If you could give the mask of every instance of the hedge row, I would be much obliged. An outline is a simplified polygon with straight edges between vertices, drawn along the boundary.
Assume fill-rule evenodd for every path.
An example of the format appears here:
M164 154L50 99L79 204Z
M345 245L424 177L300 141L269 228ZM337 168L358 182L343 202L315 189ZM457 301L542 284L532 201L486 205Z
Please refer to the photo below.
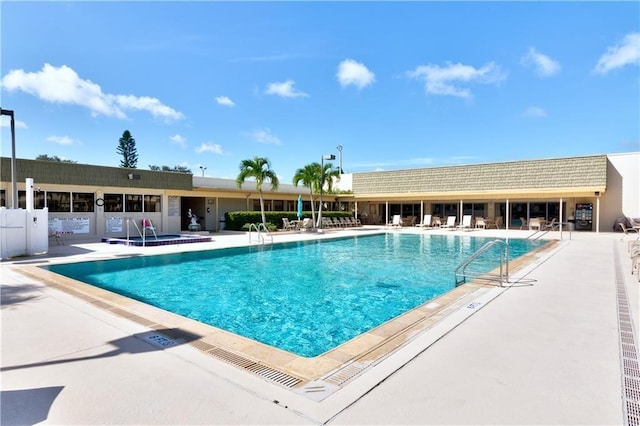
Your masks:
M247 230L245 225L250 224L257 224L262 222L261 211L234 211L225 213L225 230L231 230L238 231ZM288 212L268 211L264 213L267 223L267 228L271 231L282 228L283 224L282 218L287 218L290 220L298 220L297 212ZM348 212L322 211L322 217L351 217L352 215ZM312 218L311 211L305 211L302 218ZM317 220L318 212L314 212Z

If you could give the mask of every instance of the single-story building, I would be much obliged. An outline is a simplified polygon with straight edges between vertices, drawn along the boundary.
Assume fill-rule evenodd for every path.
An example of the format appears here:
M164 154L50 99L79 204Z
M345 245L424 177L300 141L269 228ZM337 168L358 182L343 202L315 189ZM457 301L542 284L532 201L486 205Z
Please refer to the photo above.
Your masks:
M522 220L537 217L575 223L575 229L594 232L612 231L619 217L640 217L640 152L627 153L396 170L343 174L335 186L339 191L323 196L323 209L349 211L366 224L385 224L393 214L418 219L425 214L462 217L468 215L502 219L504 227L519 228ZM238 210L260 210L259 196L254 184L248 181L239 189L233 179L208 178L181 173L21 159L2 157L0 161L0 205L9 208L26 208L26 179L33 178L35 209L48 208L50 230L67 234L69 238L114 237L138 232L133 228L148 219L160 233L179 233L189 230L189 210L199 217L202 230L214 232L224 229L224 213ZM303 195L306 212L311 209L308 189L280 183L278 190L271 192L268 183L262 188L268 211L296 211L298 195Z

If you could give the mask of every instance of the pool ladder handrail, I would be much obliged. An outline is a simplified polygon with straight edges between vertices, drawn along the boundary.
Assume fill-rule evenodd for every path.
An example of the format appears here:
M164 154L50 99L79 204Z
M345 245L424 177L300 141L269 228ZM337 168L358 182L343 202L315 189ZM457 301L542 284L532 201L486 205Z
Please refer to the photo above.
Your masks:
M142 245L144 248L146 240L146 233L147 225L141 231L134 219L130 217L126 217L127 224L126 229L127 233L126 237L127 245L130 245L129 241L130 239L130 228L129 224L132 223L140 236L142 240ZM152 223L150 219L143 219L148 221L149 226L152 231L154 235L157 241L157 236L155 232L155 228Z
M273 237L266 227L263 223L258 223L257 225L252 222L249 226L249 242L251 245L253 241L252 236L252 229L256 229L255 230L257 234L257 238L258 242L264 245L265 243L265 238L263 234L266 234L270 239L273 245Z
M455 270L454 275L456 283L456 287L466 281L467 276L474 276L472 277L487 279L492 278L496 278L495 274L484 273L475 275L470 275L466 273L466 268L476 259L482 254L494 246L500 244L504 245L504 250L500 250L500 272L498 278L501 288L503 283L509 283L509 246L504 240L496 239L485 244L478 250L458 265ZM462 279L460 282L457 278L462 275ZM459 273L461 269L463 273ZM503 275L503 269L505 273Z

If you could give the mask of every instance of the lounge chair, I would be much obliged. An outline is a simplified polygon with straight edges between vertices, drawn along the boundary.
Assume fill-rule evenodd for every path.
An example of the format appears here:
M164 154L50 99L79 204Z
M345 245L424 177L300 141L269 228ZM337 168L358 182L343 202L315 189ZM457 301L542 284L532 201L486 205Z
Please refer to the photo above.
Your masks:
M344 227L343 223L341 223L341 222L337 217L333 217L332 220L335 228L340 228Z
M464 215L462 221L461 225L456 226L456 229L469 230L471 230L472 219L472 215Z
M425 214L421 223L415 225L416 227L425 228L431 228L432 215L430 214Z
M441 225L442 228L455 228L456 216L449 216L447 217L447 221L446 223Z
M628 228L625 224L620 222L618 224L622 230L624 234L621 239L621 240L625 237L623 236L629 235L634 232L636 233L636 239L640 239L640 233L638 229L634 228Z
M401 215L394 215L391 222L386 226L389 227L398 228L402 227L402 222Z
M339 220L343 227L351 227L352 225L350 221L343 217L342 216Z

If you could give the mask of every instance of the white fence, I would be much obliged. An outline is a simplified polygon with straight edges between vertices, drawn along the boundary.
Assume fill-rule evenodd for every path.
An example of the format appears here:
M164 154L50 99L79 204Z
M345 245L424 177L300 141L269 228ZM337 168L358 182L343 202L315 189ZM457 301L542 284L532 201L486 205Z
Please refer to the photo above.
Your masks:
M0 259L4 260L8 258L22 256L27 256L46 253L48 249L48 241L49 237L48 226L48 209L36 210L28 211L24 209L8 209L5 207L0 207Z

